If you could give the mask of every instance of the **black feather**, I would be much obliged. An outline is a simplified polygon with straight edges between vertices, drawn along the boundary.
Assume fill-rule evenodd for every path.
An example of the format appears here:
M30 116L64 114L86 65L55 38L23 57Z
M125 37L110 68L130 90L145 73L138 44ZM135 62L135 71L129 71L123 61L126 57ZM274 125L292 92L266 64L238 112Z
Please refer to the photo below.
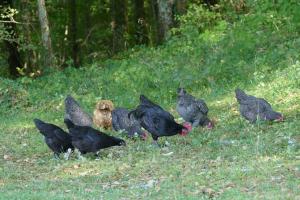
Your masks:
M136 109L132 111L129 115L133 114L136 119L140 122L142 127L146 129L151 134L155 142L159 137L166 136L170 136L178 134L185 128L181 125L175 122L174 117L168 112L158 105L152 102L147 98L143 95L141 95L140 98L140 104Z
M69 131L72 137L72 143L75 148L76 148L83 154L90 152L94 152L95 153L101 149L106 148L113 146L117 146L126 145L125 141L121 139L111 136L110 136L91 127L87 126L78 126L74 124L68 120L64 120L69 129Z
M46 144L47 144L50 149L57 155L63 152L66 152L70 147L70 149L74 149L74 148L71 142L71 136L58 126L48 123L43 122L43 121L38 119L34 119L34 122L36 127L40 132L40 133L44 135Z

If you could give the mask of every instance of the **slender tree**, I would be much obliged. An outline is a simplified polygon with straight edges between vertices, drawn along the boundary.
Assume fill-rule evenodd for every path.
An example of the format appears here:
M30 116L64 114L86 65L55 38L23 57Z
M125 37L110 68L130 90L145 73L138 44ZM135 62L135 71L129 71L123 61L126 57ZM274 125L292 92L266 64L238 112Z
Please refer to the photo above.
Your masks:
M148 42L148 37L146 23L145 15L144 0L134 0L134 16L135 32L135 36L136 44L147 44Z
M174 2L173 0L157 0L158 9L159 21L159 31L158 33L159 43L162 43L167 37L168 32L171 27L172 27L173 23L173 14L172 10Z
M187 9L187 0L177 0L175 1L176 5L176 14L182 15L186 13Z
M6 47L8 51L8 57L9 71L11 76L13 77L17 77L20 75L17 69L17 68L21 68L24 66L23 65L18 47L19 47L18 42L17 43L18 39L16 28L16 24L13 19L13 18L8 15L10 9L13 8L12 0L1 0L0 2L0 6L2 6L3 14L3 21L5 21L4 25L4 29L7 34L7 36L4 41Z
M32 38L33 27L31 23L32 17L33 17L32 12L32 2L31 4L30 0L21 0L21 4L22 20L26 23L23 25L24 29L23 33L25 40L24 46L25 45L26 45L28 50L24 52L24 57L23 55L24 61L24 66L26 74L28 74L31 72L33 72L35 67L34 67L37 63L37 55L36 51L32 48L31 47L33 43Z
M78 54L79 50L79 46L77 40L77 19L76 0L69 0L69 8L70 26L69 24L70 29L69 34L70 38L71 50L71 56L75 67L79 67L79 58Z
M158 24L159 18L158 11L157 0L146 0L146 17L149 24L147 28L148 28L149 42L152 46L156 46L159 42L158 34L159 30L159 22Z
M42 37L42 42L45 50L44 55L44 63L46 67L52 66L53 62L53 57L51 41L49 25L47 14L47 12L45 4L45 0L38 0L38 12L41 29Z
M112 23L111 23L113 34L113 46L112 50L113 54L114 54L121 51L125 49L126 45L125 35L127 31L127 5L127 1L125 0L111 0L111 7Z

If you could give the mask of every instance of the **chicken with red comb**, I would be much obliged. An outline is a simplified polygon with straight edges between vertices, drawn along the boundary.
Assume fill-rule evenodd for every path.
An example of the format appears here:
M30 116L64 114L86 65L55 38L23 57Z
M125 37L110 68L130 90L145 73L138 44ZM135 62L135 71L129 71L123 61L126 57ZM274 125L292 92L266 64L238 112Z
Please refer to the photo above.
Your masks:
M159 137L167 136L171 136L179 134L182 135L187 135L189 131L189 128L175 122L174 117L168 112L158 105L149 100L148 98L141 94L140 99L140 104L135 110L131 111L128 115L129 117L132 115L140 122L141 126L149 132L152 136L154 144L158 145L157 141Z

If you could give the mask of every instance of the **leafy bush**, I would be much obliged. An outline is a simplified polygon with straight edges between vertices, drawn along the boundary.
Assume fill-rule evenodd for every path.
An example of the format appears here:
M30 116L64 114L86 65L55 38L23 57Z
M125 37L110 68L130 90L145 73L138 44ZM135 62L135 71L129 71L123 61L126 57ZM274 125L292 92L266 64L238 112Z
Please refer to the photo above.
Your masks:
M88 108L93 109L96 99L111 98L116 104L131 107L137 103L139 94L143 93L161 102L163 106L173 106L168 103L174 101L176 88L182 86L201 95L208 92L220 92L220 86L224 89L253 83L257 74L264 73L268 74L294 64L299 58L298 50L300 46L299 34L293 27L295 17L299 14L291 12L291 15L283 16L273 7L264 8L259 5L247 3L248 15L240 15L234 22L226 21L226 12L220 12L222 16L200 6L192 6L186 15L181 18L182 22L179 34L174 35L165 45L155 48L138 47L123 54L120 60L115 59L93 64L79 69L68 67L64 71L54 72L50 75L34 79L24 78L17 80L18 87L11 92L2 92L2 95L7 103L1 105L7 106L13 94L20 93L20 104L48 109L56 109L56 106L62 104L64 98L67 94L71 94L83 101ZM265 79L271 79L271 76L265 76Z
M9 112L9 110L7 109L14 110L21 109L29 106L28 98L29 94L27 90L23 88L22 84L18 82L11 80L0 78L0 104L2 109L0 109L2 111Z
M201 4L199 5L195 4L191 4L186 14L187 15L179 16L177 17L180 23L180 27L177 29L172 30L175 32L179 31L183 34L188 33L191 31L196 31L199 33L198 34L203 32L213 27L220 21L221 17L220 13L211 11L205 7Z

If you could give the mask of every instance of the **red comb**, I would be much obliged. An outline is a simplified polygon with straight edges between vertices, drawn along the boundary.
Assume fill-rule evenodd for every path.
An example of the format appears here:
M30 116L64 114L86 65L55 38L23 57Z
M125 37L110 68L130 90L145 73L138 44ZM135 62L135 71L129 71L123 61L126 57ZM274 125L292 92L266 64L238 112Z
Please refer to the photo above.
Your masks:
M146 132L144 132L141 136L141 138L142 140L146 140L148 136Z
M192 125L188 122L184 122L183 126L188 130L189 133L192 129Z
M214 127L214 123L213 122L209 122L207 125L208 130L209 129L213 129Z

